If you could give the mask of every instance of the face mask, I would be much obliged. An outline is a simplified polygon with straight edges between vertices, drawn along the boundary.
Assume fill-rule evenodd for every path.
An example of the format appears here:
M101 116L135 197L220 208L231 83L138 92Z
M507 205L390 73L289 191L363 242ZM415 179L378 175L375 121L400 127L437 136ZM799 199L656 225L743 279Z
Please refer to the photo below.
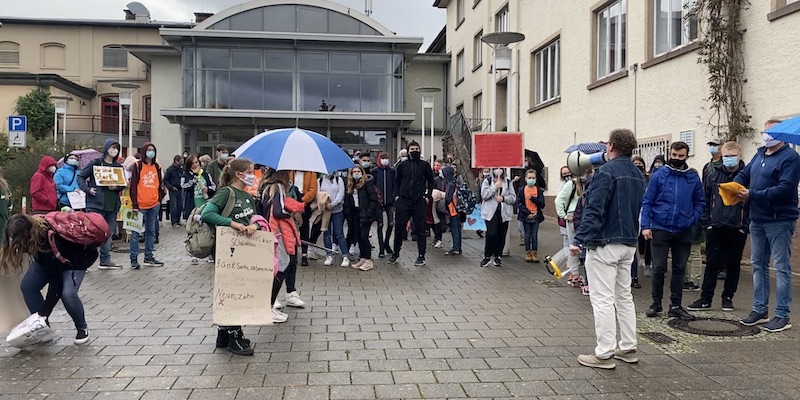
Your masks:
M404 156L400 157L400 160L403 161L407 161L408 159L408 157L407 156Z
M719 153L719 146L714 145L710 145L708 148L710 153L713 155L715 155Z
M355 173L357 174L353 174L353 179L356 180L356 181L361 180L362 176L360 173Z
M772 147L777 145L781 142L779 140L775 140L770 134L766 133L762 133L762 138L766 147Z
M653 165L653 169L656 170L659 168L663 167L665 165L661 163L656 163L654 164Z
M492 174L489 172L483 172L483 176L487 178Z
M679 169L683 168L686 164L686 162L685 160L675 159L670 159L669 161L669 165L674 168Z
M433 168L434 171L438 173L441 169L441 167L436 165Z
M416 160L420 160L421 156L421 152L419 151L411 151L409 153L412 159Z
M113 158L118 156L117 155L119 154L119 150L115 149L116 148L112 148L107 151L108 155Z
M54 173L56 171L56 167L54 166L52 166L47 169L50 173Z
M503 170L499 168L494 170L494 174L496 177L500 177L502 175L503 171Z
M67 162L68 165L74 166L78 166L79 163L78 160L74 159L68 159Z
M638 165L636 166L639 170L644 171L645 169L644 165Z
M528 179L526 180L527 184L529 187L533 187L535 185L536 181L535 177L534 179Z
M156 154L155 155L155 151L151 150L148 150L145 155L146 155L146 157L150 159L154 159Z
M572 177L572 175L563 175L562 178L563 181L567 181L571 179Z
M366 169L370 167L370 162L366 161L362 161L364 162L361 162L361 166Z
M185 153L181 156L185 159L188 158L188 154L186 153Z
M240 178L245 185L246 186L251 186L255 183L256 179L256 175L254 174L245 174L244 178Z
M389 165L389 159L385 159L385 158L380 160L382 166L384 166L384 167Z
M220 153L219 158L223 161L227 160L229 156L228 153Z
M737 156L723 156L723 165L728 168L732 168L737 166L739 165L739 161Z

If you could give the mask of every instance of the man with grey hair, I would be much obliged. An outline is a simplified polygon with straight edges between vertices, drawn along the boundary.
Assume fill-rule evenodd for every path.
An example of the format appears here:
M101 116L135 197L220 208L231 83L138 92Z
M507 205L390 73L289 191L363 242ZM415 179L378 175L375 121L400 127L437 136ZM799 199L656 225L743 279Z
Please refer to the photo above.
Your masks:
M613 359L618 359L628 363L638 363L637 352L636 321L635 309L631 292L631 266L635 256L639 233L638 219L645 187L644 175L632 164L631 157L637 145L635 134L628 129L617 129L611 132L607 145L607 157L609 161L595 172L591 185L588 190L581 223L570 248L572 255L578 255L582 248L587 250L585 266L588 278L591 284L590 300L593 308L597 346L593 354L577 356L582 365L595 368L613 369L616 365ZM618 319L620 327L620 342L616 343Z

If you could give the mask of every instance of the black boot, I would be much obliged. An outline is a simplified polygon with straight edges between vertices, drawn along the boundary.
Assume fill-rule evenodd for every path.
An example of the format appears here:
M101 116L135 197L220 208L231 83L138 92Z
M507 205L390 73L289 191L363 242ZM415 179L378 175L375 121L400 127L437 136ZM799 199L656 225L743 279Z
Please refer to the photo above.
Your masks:
M218 329L218 335L216 341L216 348L224 348L228 346L229 340L229 335L228 330L224 329ZM250 339L242 338L242 343L249 347L251 342Z
M245 356L251 356L254 354L253 350L250 346L249 340L247 340L244 338L242 330L240 329L230 330L228 332L228 341L227 350L234 354Z

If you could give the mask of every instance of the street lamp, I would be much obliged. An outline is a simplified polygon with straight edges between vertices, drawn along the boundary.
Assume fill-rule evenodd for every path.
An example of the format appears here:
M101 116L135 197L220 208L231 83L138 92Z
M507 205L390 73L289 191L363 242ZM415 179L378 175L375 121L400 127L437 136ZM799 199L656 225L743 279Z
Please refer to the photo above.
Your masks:
M55 109L54 116L54 145L57 144L58 129L57 124L58 120L58 116L60 113L63 117L62 131L62 143L63 147L66 147L66 130L67 106L68 102L73 100L72 95L51 95L50 97L54 102Z
M119 94L119 100L118 104L119 110L119 119L118 123L119 135L118 142L122 145L122 126L123 106L127 104L129 115L129 130L128 153L133 146L133 121L132 98L133 91L134 92L141 87L138 83L121 82L113 83L111 86L117 89Z
M442 91L441 88L435 87L424 87L419 87L414 90L422 96L422 119L421 153L425 156L425 137L426 133L425 120L425 109L431 109L431 136L430 140L431 146L431 162L433 161L432 156L434 151L435 129L435 120L434 95Z
M511 50L507 45L519 42L526 38L523 34L515 32L495 32L484 35L480 40L492 47L493 51L493 57L492 80L491 84L492 90L492 97L491 105L492 109L490 130L497 131L496 122L497 117L496 112L497 70L503 70L510 71L512 66L512 57ZM511 81L511 73L509 73L507 79L507 116L510 116L511 110L511 92L512 88ZM510 123L510 118L507 117L507 127Z

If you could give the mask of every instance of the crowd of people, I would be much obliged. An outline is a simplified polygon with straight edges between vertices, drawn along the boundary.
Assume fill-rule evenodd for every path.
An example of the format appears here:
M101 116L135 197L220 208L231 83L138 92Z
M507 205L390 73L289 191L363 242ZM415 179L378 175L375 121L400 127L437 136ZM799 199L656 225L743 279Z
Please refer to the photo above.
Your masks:
M406 240L416 241L415 267L425 266L429 243L435 250L444 248L444 232L451 233L446 256L461 256L463 223L478 205L485 225L482 267L501 267L510 222L516 218L526 262L540 263L538 232L544 216L546 186L528 157L524 171L511 178L505 168L485 168L476 176L476 191L464 182L468 171L458 171L453 155L429 162L423 159L417 142L410 142L393 163L389 154L353 153L353 168L322 174L306 171L279 171L232 156L226 145L217 146L215 156L176 155L163 173L153 143L146 143L138 154L122 159L118 142L107 140L100 157L80 169L80 155L67 153L60 169L53 158L45 155L30 182L33 215L70 207L70 192L86 193L86 211L102 214L111 229L121 234L120 209L124 205L143 216L143 233L130 232L130 268L139 270L139 241L144 240L144 267L163 267L154 254L163 199L168 195L170 224L177 229L196 212L201 220L213 226L227 226L250 235L267 223L271 231L279 233L279 266L271 296L273 322L280 323L289 319L282 307L305 307L298 288L297 267L309 265L312 248L323 249L324 267L336 264L366 272L376 267L374 256L398 264ZM671 260L668 317L693 320L691 312L711 309L718 278L725 280L720 307L731 312L740 274L740 264L748 233L752 239L755 297L752 313L740 323L747 325L764 324L768 332L788 330L791 295L790 243L797 216L797 187L800 176L800 156L785 144L767 137L753 161L745 165L740 145L715 138L708 143L712 159L700 173L686 165L690 146L682 142L671 143L669 154L655 157L648 169L643 158L634 155L636 136L628 130L613 130L607 142L607 164L575 172L562 166L554 204L563 241L561 267L567 282L591 297L598 343L594 354L578 357L583 365L613 369L613 359L636 362L635 315L630 288L641 288L639 272L651 279L652 303L645 313L648 318L661 315L666 268ZM62 299L77 328L76 344L88 341L89 334L78 292L86 270L98 256L79 251L68 253L69 266L47 256L51 242L43 239L48 226L34 216L14 215L5 230L0 267L5 274L17 271L22 253L34 257L21 286L30 311L48 317L57 299ZM254 353L240 326L218 327L217 346L243 356ZM120 167L125 171L127 186L99 185L92 171L94 166ZM770 257L778 273L778 305L772 320L767 313ZM111 238L99 248L100 270L123 268L110 259ZM724 199L718 187L732 181L742 185L734 200ZM684 309L682 299L683 291L701 291L700 298ZM45 300L38 293L48 282L58 289ZM7 184L0 178L0 195L9 196ZM615 344L617 320L623 340ZM280 302L277 297L285 285L286 295ZM377 249L372 246L373 231L377 237Z

